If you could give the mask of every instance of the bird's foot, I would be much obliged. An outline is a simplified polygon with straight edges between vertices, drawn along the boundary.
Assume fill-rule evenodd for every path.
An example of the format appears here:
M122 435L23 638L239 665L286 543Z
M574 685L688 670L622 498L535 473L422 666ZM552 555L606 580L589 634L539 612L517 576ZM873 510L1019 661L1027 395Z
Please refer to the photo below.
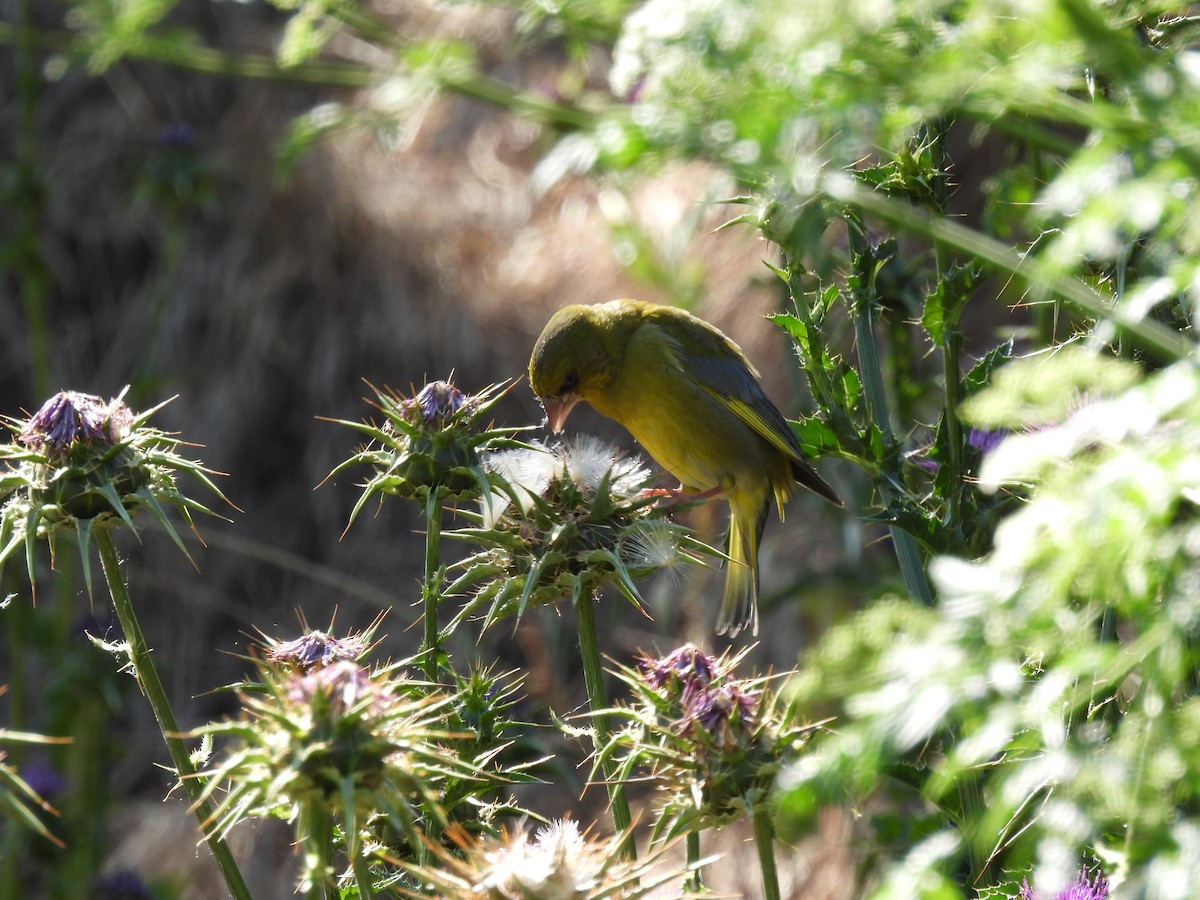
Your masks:
M682 489L654 488L643 489L638 495L642 497L657 498L656 505L662 508L669 508L680 505L700 503L718 496L721 492L720 486L698 493L688 492Z

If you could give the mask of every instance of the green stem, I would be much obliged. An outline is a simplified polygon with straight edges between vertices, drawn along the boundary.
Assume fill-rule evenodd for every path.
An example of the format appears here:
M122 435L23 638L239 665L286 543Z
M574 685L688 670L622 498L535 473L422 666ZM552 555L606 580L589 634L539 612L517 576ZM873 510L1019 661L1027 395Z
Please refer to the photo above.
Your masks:
M608 717L605 712L609 707L605 690L601 662L596 633L593 596L579 596L578 591L575 600L581 654L590 708L593 714L594 746L596 754L603 753L611 733ZM621 851L630 860L636 859L636 847L632 831L632 820L624 785L617 780L616 762L606 755L602 766L608 791L615 833L625 835Z
M961 517L963 481L963 442L961 421L957 413L960 400L959 349L962 338L955 327L948 327L942 346L942 353L945 402L943 413L948 453L947 463L950 469L952 486L949 498L950 507L949 520L952 528L959 529L963 525Z
M522 91L504 82L487 76L468 66L448 66L431 71L433 78L441 88L509 110L519 115L566 130L590 128L596 124L597 118L594 113L575 106L554 101L535 93ZM360 8L342 5L333 12L344 23L357 31L368 40L389 49L399 57L403 57L410 47L392 25L374 18Z
M703 883L701 870L697 865L700 859L700 833L696 831L689 831L686 837L686 846L687 862L692 873L689 879L688 889L698 893L703 890Z
M164 215L165 220L160 259L151 300L152 307L147 330L141 341L141 351L133 380L135 386L144 384L150 379L154 371L154 365L160 346L163 330L172 296L172 283L184 245L184 234L180 215L175 210L167 210Z
M339 895L333 880L333 823L328 809L323 800L313 800L307 803L307 822L302 822L301 827L308 833L305 838L306 868L313 877L306 894L307 900L331 900Z
M151 705L182 787L193 805L193 810L203 830L213 815L209 802L199 802L203 789L185 745L178 736L179 728L143 635L121 572L117 555L109 530L101 526L93 530L108 588L128 645L129 660L138 682ZM232 896L238 900L250 900L251 895L232 855L224 841L215 834L208 834L205 838Z
M334 88L365 88L378 84L386 78L386 74L363 65L346 63L316 61L290 67L282 67L274 57L249 54L244 55L232 54L190 43L183 45L171 39L157 40L151 35L144 34L138 42L123 48L125 57L155 62L203 74L312 85ZM29 46L41 52L56 53L75 58L88 57L90 49L87 40L78 33L60 30L38 29L30 32ZM0 44L13 44L22 39L18 27L0 21Z
M436 682L438 677L439 647L438 612L441 574L439 569L441 521L441 504L437 489L429 491L426 506L426 537L424 575L422 590L424 602L424 670L428 681Z
M763 900L780 900L781 896L774 854L774 830L769 811L762 800L753 805L752 815L755 840L763 881Z
M959 311L944 322L944 336L941 344L945 400L943 414L951 489L949 497L949 524L952 529L961 533L963 524L961 518L963 479L963 453L962 424L958 414L960 399L959 351L961 344L961 334L958 328ZM938 213L944 215L948 205L947 166L945 139L950 123L940 118L924 129L929 145L933 170L933 204ZM944 284L947 271L947 248L943 243L934 241L936 276L939 284ZM944 309L962 310L958 297L948 297Z
M858 286L851 305L863 387L873 422L888 444L891 440L890 417L874 329L873 273L869 269L873 260L863 238L861 223L852 212L846 216L852 253L861 263ZM933 597L921 560L917 543L911 534L894 524L889 530L903 579L911 596L927 605L932 605ZM886 473L878 482L878 489L885 507L890 506L898 494Z

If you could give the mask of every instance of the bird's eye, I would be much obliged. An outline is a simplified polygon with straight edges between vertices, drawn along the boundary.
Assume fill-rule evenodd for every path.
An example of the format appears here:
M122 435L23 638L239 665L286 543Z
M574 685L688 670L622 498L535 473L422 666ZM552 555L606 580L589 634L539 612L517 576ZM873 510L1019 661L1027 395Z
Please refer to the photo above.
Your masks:
M560 393L565 394L574 393L578 388L580 379L577 372L572 371L564 378Z

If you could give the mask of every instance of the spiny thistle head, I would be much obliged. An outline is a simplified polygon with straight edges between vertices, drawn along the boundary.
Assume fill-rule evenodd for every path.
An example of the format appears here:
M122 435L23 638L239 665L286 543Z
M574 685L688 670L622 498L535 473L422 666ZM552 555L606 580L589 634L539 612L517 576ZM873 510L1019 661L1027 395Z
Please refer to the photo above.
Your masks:
M716 658L689 644L663 657L642 657L635 668L621 667L616 674L633 692L633 705L617 707L610 715L627 721L613 736L596 760L614 755L622 757L621 771L629 778L637 770L647 770L665 798L654 831L656 837L673 836L744 813L763 799L782 763L800 751L813 727L796 721L796 711L779 702L764 676L739 680L733 672L750 648Z
M425 855L427 830L439 833L461 815L453 803L467 807L474 828L490 827L488 816L510 813L513 805L487 807L485 795L510 779L493 764L498 745L482 746L460 720L462 697L405 677L397 664L372 671L360 659L336 658L338 653L364 640L362 635L346 639L313 640L311 634L294 641L269 641L266 658L256 660L258 679L234 687L242 709L238 718L197 728L195 736L224 742L220 754L204 773L206 797L216 806L207 828L221 837L243 819L270 816L297 823L299 842L313 837L308 831L313 815L332 815L338 824L341 846L349 859L367 848L382 860ZM310 884L332 876L329 871L304 871L301 883Z
M719 752L738 749L754 739L758 728L757 707L763 693L762 680L742 681L733 678L732 673L745 651L731 659L727 657L716 658L688 643L662 658L644 656L638 661L637 680L666 703L671 713L670 726L679 736L696 740L707 749Z
M237 721L207 725L197 733L236 738L229 754L209 775L237 786L238 803L230 807L228 800L216 811L213 826L222 833L247 815L292 815L310 798L337 804L348 784L359 812L372 806L371 793L400 772L393 770L412 739L441 740L447 736L439 726L438 710L445 698L413 698L395 669L374 672L350 660L340 660L305 671L288 666L276 669L262 663L259 682L237 686L243 714Z
M621 852L623 836L601 841L584 833L572 819L561 819L542 826L531 834L525 827L476 840L457 830L452 835L460 846L458 853L436 847L434 864L406 866L422 892L406 892L407 897L427 897L432 890L438 897L452 897L458 900L598 900L617 897L629 900L647 897L665 885L681 884L688 870L665 862L661 847L636 861L628 861Z
M25 420L6 417L1 422L15 435L12 442L0 448L0 456L9 466L0 476L0 568L23 543L31 580L34 576L34 545L39 538L45 538L53 551L55 538L61 529L77 531L90 590L90 567L87 553L93 528L123 525L132 527L132 515L144 508L161 524L176 545L186 554L186 549L163 509L173 505L190 525L192 511L213 512L179 491L176 478L186 473L223 500L223 496L210 479L211 470L176 453L180 440L144 423L166 403L135 415L120 396L107 402L96 396L67 390L52 396L36 413Z
M720 555L692 537L686 528L666 520L668 512L646 488L652 474L645 466L595 438L588 436L548 446L535 444L486 455L482 461L491 478L493 490L483 498L479 527L455 531L451 535L484 548L457 565L465 574L448 588L449 593L475 587L475 595L453 623L486 608L485 626L501 616L524 613L527 607L554 602L563 597L589 598L605 584L613 584L631 602L640 607L635 580L683 562L699 562L703 554Z
M394 495L423 501L474 498L487 490L487 481L479 462L481 448L504 444L519 428L497 429L483 423L483 418L505 392L507 385L494 385L474 395L467 395L447 381L434 381L408 397L372 388L377 396L370 402L384 415L384 423L339 421L365 434L370 442L333 470L332 475L352 466L367 464L373 471L352 513L351 522L369 499Z

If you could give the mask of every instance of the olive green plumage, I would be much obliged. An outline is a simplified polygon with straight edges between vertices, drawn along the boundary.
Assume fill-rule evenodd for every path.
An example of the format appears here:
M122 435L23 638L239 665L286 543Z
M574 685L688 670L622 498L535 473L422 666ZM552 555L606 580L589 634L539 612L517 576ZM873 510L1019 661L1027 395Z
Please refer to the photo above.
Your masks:
M728 553L731 558L717 630L735 635L748 625L757 633L757 552L772 496L781 514L797 483L841 507L841 500L806 461L787 422L759 386L756 371L737 346L717 328L681 309L623 298L598 305L571 305L559 310L547 323L533 350L529 368L530 386L544 404L551 429L560 432L573 405L581 400L623 425L664 469L678 479L687 493L721 492L731 507Z

